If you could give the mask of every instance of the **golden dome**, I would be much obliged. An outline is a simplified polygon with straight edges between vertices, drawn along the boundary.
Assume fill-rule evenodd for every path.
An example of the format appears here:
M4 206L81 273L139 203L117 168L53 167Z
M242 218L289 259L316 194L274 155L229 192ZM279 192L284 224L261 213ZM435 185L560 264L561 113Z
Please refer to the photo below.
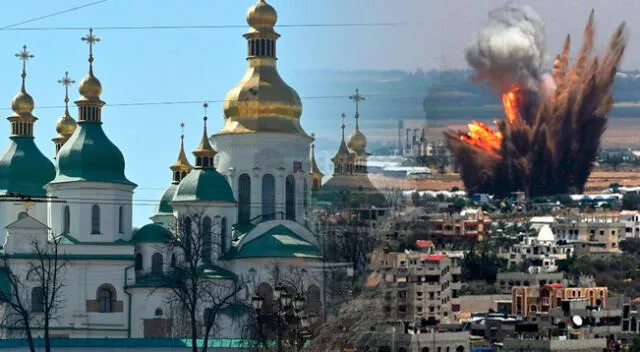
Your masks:
M302 113L302 104L298 93L284 82L275 68L275 62L269 64L259 59L250 60L250 66L241 81L226 94L224 105L225 125L219 133L279 132L306 135L301 126L299 120Z
M56 122L56 132L61 135L68 139L74 132L77 126L76 121L72 117L65 113L65 116L60 117Z
M246 14L246 18L248 25L254 28L265 28L272 27L276 24L277 20L277 13L274 8L263 0L259 0L256 4L249 8Z
M99 98L102 91L102 87L100 82L93 74L92 70L91 68L89 74L82 79L79 84L79 93L84 97L90 99L94 98Z
M356 128L349 137L347 142L347 146L353 151L358 154L362 154L366 153L367 140L363 133L360 132L359 128Z
M34 107L34 101L32 97L23 89L12 99L12 109L15 113L20 115L23 114L29 114L33 111Z
M175 171L179 171L189 173L193 168L193 167L189 162L186 156L184 149L184 145L183 141L184 139L184 135L182 135L181 138L181 143L180 148L179 155L176 161L170 167L171 170L175 172Z

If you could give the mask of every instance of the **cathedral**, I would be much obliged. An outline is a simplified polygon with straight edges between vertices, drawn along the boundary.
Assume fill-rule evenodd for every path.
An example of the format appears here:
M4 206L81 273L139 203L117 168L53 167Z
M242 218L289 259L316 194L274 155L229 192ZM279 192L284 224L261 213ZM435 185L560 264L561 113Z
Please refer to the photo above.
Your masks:
M15 200L0 202L1 252L0 291L11 291L8 274L20 280L22 299L35 315L42 312L43 290L28 269L35 258L34 243L45 249L54 237L61 239L58 254L66 263L60 274L65 284L61 305L51 323L56 337L83 338L105 338L179 337L171 327L174 320L168 303L171 292L157 279L169 274L182 259L166 247L167 238L173 236L178 222L190 232L194 226L188 216L197 209L202 215L200 225L208 243L220 244L190 255L199 255L206 280L232 281L248 276L251 282L235 298L239 306L250 307L255 294L269 300L278 284L269 274L272 265L294 265L305 272L301 285L306 305L317 315L322 310L323 288L322 255L317 237L307 227L312 190L320 190L322 175L309 148L315 139L301 127L302 104L297 92L283 81L276 68L277 41L280 36L274 29L277 19L277 11L263 0L259 1L247 11L247 69L239 83L228 92L224 105L224 127L211 135L207 130L206 109L203 117L201 141L189 159L182 140L176 142L178 156L167 174L167 187L149 224L137 229L132 226L133 193L137 185L126 176L124 155L103 131L102 123L109 124L109 116L103 116L102 85L94 71L93 45L98 41L92 31L82 39L90 45L88 74L79 82L79 97L76 101L77 121L70 114L68 104L56 125L57 135L53 138L56 148L55 164L42 154L34 142L34 99L28 94L25 63L31 57L26 48L18 55L23 61L22 83L19 93L12 99L11 130L8 145L0 158L0 198ZM254 314L249 310L230 309L219 314L220 337L242 337L237 314ZM365 166L356 161L352 170L359 173ZM357 145L355 152L364 152L365 140ZM42 327L34 326L34 336L42 336ZM21 331L11 331L3 336L21 336ZM61 83L68 87L71 82L66 76Z

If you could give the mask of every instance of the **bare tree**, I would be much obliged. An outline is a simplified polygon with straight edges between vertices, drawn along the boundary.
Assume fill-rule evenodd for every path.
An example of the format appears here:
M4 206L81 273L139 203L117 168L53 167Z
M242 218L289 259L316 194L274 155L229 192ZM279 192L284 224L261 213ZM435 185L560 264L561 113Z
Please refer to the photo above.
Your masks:
M275 263L270 267L268 285L276 289L272 292L261 292L257 286L253 291L257 293L254 299L259 298L263 302L254 319L248 321L248 336L256 342L256 349L258 345L262 350L270 350L270 341L275 340L277 352L294 351L299 352L303 349L311 337L314 326L319 313L311 301L305 301L308 296L308 285L312 279L302 267L291 265L284 267L279 263Z
M55 319L57 310L65 303L62 296L65 285L61 275L67 263L59 253L62 236L54 236L46 243L42 244L36 241L32 243L32 259L27 259L25 264L26 272L23 277L11 267L10 257L4 256L4 270L9 286L9 292L0 291L0 304L5 305L4 314L4 322L10 324L14 328L24 329L30 350L35 352L33 337L33 329L42 326L44 333L45 352L51 352L50 331L51 321ZM33 280L35 284L26 286L23 280Z
M241 277L236 277L231 273L213 264L213 257L217 257L221 245L220 236L216 236L214 229L218 225L201 210L191 210L177 219L171 238L167 239L166 248L172 258L172 266L167 274L163 276L163 286L169 288L170 292L167 301L168 305L177 309L182 309L186 314L188 326L187 331L192 341L192 352L198 352L197 341L200 335L200 324L204 325L204 344L202 351L207 351L209 337L216 326L216 319L221 311L228 308L237 303L236 296L246 288L246 281ZM203 312L203 320L199 319L199 312ZM219 277L222 272L224 277Z

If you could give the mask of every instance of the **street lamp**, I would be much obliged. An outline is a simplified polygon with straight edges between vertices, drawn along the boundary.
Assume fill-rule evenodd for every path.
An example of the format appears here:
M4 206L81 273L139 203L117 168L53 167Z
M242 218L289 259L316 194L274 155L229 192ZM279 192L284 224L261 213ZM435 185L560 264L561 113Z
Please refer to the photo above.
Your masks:
M264 323L269 321L275 330L277 341L277 348L279 352L284 352L283 339L286 338L296 350L301 349L312 336L310 326L316 324L318 320L317 314L305 314L304 310L305 298L301 295L294 296L288 293L284 285L280 284L275 287L273 294L273 309L264 309L265 298L256 293L251 299L252 306L256 313L256 320L261 331Z

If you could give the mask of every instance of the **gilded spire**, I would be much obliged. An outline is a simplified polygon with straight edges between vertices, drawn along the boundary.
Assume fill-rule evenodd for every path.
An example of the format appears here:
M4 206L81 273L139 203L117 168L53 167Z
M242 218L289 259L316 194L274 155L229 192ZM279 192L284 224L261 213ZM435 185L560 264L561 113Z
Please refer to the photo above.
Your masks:
M67 71L64 76L57 82L65 87L65 96L64 100L65 104L65 108L64 115L56 120L56 132L58 133L52 140L56 146L56 154L73 133L77 126L76 122L70 115L68 107L69 97L69 86L76 82L70 78Z
M338 151L332 160L341 157L349 157L351 154L345 142L345 133L344 133L346 125L345 124L345 118L346 116L343 112L341 115L342 120L341 129L341 140Z
M250 29L243 35L247 42L247 57L248 67L241 81L228 91L224 101L223 109L225 117L225 123L219 134L262 133L278 133L298 135L309 138L299 122L302 112L302 103L298 93L283 80L277 70L277 41L280 35L273 30L277 20L277 14L274 8L264 1L259 1L247 10L246 18Z
M21 51L14 55L22 62L22 71L21 76L22 80L20 92L12 99L12 107L13 113L8 119L11 123L12 126L11 137L33 137L33 124L37 119L32 113L34 106L34 99L26 92L26 62L34 57L27 49L26 44Z
M200 145L195 149L193 153L196 157L196 168L209 168L213 169L214 165L213 161L216 154L216 152L211 145L209 139L207 131L207 122L208 118L206 115L208 106L208 102L203 104L204 111L204 115L203 119L204 123L204 127L202 139Z
M312 176L322 178L324 175L320 170L317 164L315 156L315 143L311 144L311 174ZM315 142L315 133L312 133L311 136L314 140Z
M351 135L349 137L347 144L349 148L359 155L363 155L366 154L366 150L367 142L366 138L359 128L359 117L360 119L359 108L360 102L365 100L364 96L360 95L359 90L360 89L356 89L355 94L350 96L349 95L349 99L354 101L356 106L356 111L354 117L356 121L355 128Z
M102 88L100 81L94 76L93 69L93 63L94 59L93 52L93 46L101 40L93 34L93 29L89 28L89 34L81 38L81 40L89 45L89 56L88 60L89 64L89 73L79 82L79 92L81 96L78 102L88 102L82 105L96 107L101 107L105 104L100 99ZM82 108L79 118L82 121L89 121L100 122L99 112L95 117L92 113L84 114L82 112Z
M173 173L173 183L177 184L194 168L189 162L186 156L184 149L184 128L185 124L181 122L180 126L182 131L181 136L180 149L178 157L176 161L170 167Z

